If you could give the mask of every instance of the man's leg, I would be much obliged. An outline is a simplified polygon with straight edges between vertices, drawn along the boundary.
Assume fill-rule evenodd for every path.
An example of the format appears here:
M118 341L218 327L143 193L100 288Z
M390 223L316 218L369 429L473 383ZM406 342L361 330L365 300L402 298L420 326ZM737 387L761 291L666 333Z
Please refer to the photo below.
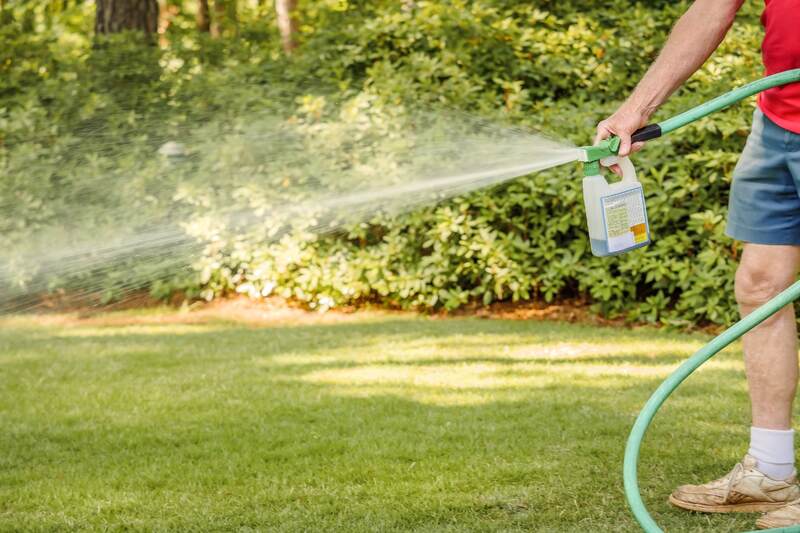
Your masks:
M751 402L752 424L749 454L757 460L757 469L773 479L787 479L794 472L794 436L791 426L792 405L796 390L798 376L797 333L793 305L788 305L743 337L746 371ZM743 256L736 274L736 298L740 308L741 316L745 316L794 282L800 261L800 247L792 246L745 244Z
M798 378L797 342L793 306L789 305L744 336L745 363L751 400L752 421L750 450L743 460L726 476L702 485L683 485L673 492L669 500L675 506L695 511L714 512L746 512L774 510L779 515L766 515L762 523L787 523L786 516L795 512L794 506L785 505L800 499L800 489L793 474L794 466L793 433L791 429L791 411ZM744 253L736 275L736 297L743 317L790 285L800 267L800 246L745 244Z
M792 403L795 395L798 377L797 332L793 305L789 305L743 336L746 371L751 401L752 422L755 427L777 430L787 430L791 428ZM769 300L794 282L800 263L800 246L748 244L744 244L744 252L736 274L735 287L736 299L743 317Z

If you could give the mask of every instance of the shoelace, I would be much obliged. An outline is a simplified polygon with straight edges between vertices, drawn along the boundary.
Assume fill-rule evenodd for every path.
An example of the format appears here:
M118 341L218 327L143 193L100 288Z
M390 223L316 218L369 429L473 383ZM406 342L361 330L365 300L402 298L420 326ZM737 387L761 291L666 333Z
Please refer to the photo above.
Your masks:
M740 462L735 465L734 469L730 473L726 490L724 498L724 501L727 501L730 493L732 491L732 487L736 479L738 474L742 472L744 468L743 464Z

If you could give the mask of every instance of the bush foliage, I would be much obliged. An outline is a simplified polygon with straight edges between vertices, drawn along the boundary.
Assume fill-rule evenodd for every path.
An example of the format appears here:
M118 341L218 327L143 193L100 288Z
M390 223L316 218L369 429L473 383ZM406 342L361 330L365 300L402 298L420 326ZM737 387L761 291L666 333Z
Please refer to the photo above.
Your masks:
M339 0L301 3L301 46L292 58L282 56L269 11L254 6L240 13L239 32L215 40L196 34L190 15L176 17L159 48L143 44L128 34L104 41L91 40L91 7L78 4L54 17L36 3L10 3L0 30L0 124L0 194L20 197L13 206L3 203L0 244L6 246L59 215L59 183L77 178L86 160L77 160L73 148L98 129L125 137L137 121L153 121L166 133L203 109L222 125L269 101L276 92L348 102L369 102L353 115L317 116L320 128L347 128L347 121L381 121L403 109L441 104L538 130L585 145L592 139L595 124L613 111L645 71L688 2L605 2L476 0L451 2ZM366 302L421 309L454 309L469 302L488 303L508 300L585 298L604 314L679 325L731 322L737 315L732 292L733 274L739 249L723 232L731 172L746 138L753 101L697 122L650 145L634 159L646 192L653 242L648 248L611 259L593 258L589 250L580 187L580 168L560 167L391 219L382 218L322 237L296 232L272 243L232 236L206 248L194 275L163 280L151 287L160 296L178 289L208 297L236 291L256 295L275 293L321 307ZM720 49L654 118L664 118L760 76L758 7L747 5ZM130 180L120 194L129 194L159 175L160 168L141 168L142 154L151 153L164 136L139 141L127 158L98 155L91 163ZM64 160L61 175L36 171L37 165ZM287 116L301 116L308 99L299 99L289 108L278 109ZM233 159L215 163L235 170L241 163Z

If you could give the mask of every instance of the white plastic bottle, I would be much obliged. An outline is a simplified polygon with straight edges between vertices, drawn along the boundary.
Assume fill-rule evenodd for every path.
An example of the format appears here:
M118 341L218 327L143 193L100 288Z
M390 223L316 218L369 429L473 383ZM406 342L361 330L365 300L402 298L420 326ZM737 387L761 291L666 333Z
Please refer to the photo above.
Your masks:
M642 185L637 179L635 170L629 158L612 156L601 160L603 167L618 163L624 175L620 181L609 184L601 174L586 176L583 180L583 193L592 252L596 256L608 256L621 254L631 250L645 246L650 243L650 233Z

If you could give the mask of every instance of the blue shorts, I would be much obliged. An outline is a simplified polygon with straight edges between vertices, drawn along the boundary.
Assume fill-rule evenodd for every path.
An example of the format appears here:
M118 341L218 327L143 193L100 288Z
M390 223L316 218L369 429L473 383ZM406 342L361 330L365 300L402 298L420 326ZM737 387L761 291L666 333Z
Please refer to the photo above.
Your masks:
M750 243L780 245L800 245L800 163L800 135L781 128L757 109L754 114L752 129L741 157L734 171L730 196L728 221L726 233L735 239Z

